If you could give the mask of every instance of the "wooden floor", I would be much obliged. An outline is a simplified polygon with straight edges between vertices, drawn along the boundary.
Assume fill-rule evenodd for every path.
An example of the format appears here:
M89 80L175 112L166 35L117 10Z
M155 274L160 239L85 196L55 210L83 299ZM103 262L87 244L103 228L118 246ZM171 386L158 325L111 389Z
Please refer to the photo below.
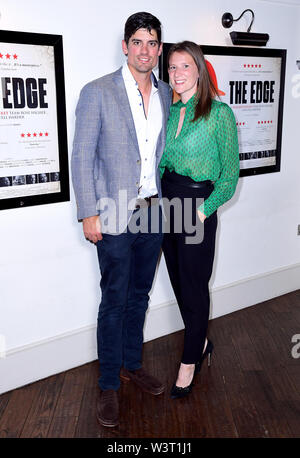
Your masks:
M0 396L0 437L17 438L47 437L52 438L68 437L87 438L229 438L245 437L291 438L300 436L300 359L293 358L291 351L296 344L292 342L292 337L300 332L300 290L210 321L209 335L215 346L211 369L204 365L196 380L192 394L187 398L179 400L170 400L169 390L175 378L181 351L183 331L144 344L144 367L165 382L169 388L166 393L157 397L143 393L130 383L123 384L120 389L120 425L114 429L98 426L95 414L95 404L97 392L98 362L93 362L7 393Z

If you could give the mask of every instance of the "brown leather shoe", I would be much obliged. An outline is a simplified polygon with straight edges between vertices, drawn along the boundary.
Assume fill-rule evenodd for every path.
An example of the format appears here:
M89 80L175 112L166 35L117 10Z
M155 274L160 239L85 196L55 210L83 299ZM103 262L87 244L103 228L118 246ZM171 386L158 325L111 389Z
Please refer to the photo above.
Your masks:
M100 390L100 394L97 401L97 419L99 423L103 426L110 427L114 427L118 425L119 421L119 405L117 391L109 389L111 390Z
M159 381L154 377L146 373L143 368L138 369L134 371L129 371L123 368L122 368L120 376L121 380L127 381L131 380L144 391L150 393L154 395L158 395L164 392L165 386Z

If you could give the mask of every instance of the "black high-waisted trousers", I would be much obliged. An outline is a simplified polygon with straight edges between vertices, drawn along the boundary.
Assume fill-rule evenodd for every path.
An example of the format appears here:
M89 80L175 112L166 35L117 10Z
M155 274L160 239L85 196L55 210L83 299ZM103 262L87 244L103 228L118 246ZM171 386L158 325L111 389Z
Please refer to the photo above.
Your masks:
M196 363L201 357L203 350L208 326L210 303L208 284L212 273L215 249L215 240L217 225L217 212L215 212L202 223L197 214L197 207L210 195L214 188L213 183L209 181L203 182L199 185L189 177L182 176L174 172L170 172L166 169L162 179L162 194L165 199L171 200L177 198L176 212L171 205L170 211L166 211L167 221L162 246L169 275L185 327L184 346L181 362L187 364ZM195 228L194 234L196 243L186 243L192 241L190 225L191 221ZM199 241L201 237L201 230L204 238Z

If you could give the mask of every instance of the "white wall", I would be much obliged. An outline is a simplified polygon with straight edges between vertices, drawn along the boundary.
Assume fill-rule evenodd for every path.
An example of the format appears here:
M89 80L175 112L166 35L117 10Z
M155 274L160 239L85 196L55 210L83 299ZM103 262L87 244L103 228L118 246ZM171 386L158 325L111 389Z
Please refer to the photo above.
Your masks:
M292 76L298 72L295 62L299 55L299 27L300 13L298 0L282 1L192 0L176 1L115 0L109 3L102 0L48 0L2 0L0 4L0 29L57 34L63 35L68 129L69 156L71 155L74 126L74 112L80 89L88 81L118 68L123 62L121 43L124 22L131 13L144 10L151 12L159 17L164 27L163 41L172 42L187 39L203 44L230 45L228 31L221 26L221 15L228 10L236 17L246 8L252 8L256 15L252 31L269 33L271 38L267 47L288 49L287 59L281 172L259 176L241 178L235 197L220 210L216 260L212 283L212 318L264 300L300 287L300 239L297 235L297 226L300 221L300 183L299 176L300 162L298 132L300 99L292 98ZM85 241L81 232L81 226L76 220L73 189L70 202L4 211L0 212L1 237L0 242L0 346L7 356L1 359L0 347L0 393L95 358L95 326L100 295L98 266L95 248ZM155 280L145 332L146 340L177 330L182 326L162 258ZM250 14L234 25L234 30L244 30L250 19Z

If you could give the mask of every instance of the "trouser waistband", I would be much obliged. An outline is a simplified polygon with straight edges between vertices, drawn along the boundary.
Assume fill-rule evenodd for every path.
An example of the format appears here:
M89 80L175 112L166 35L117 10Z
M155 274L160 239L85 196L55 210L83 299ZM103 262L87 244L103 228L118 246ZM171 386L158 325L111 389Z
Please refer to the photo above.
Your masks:
M188 187L200 189L209 187L213 185L213 182L210 180L206 180L197 182L190 177L181 175L173 171L171 172L166 168L163 176L162 179L167 181L171 183L175 183L178 185L180 185Z

